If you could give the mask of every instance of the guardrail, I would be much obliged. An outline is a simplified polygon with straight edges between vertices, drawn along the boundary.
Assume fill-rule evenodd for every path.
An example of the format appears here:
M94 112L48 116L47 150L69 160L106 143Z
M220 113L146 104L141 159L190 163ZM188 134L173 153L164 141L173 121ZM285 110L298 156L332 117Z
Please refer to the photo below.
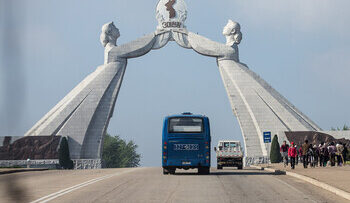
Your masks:
M54 159L52 160L4 160L0 160L0 167L14 167L33 168L43 168L56 169L60 169L59 161L58 159ZM102 168L102 164L101 159L73 159L74 169L98 169Z

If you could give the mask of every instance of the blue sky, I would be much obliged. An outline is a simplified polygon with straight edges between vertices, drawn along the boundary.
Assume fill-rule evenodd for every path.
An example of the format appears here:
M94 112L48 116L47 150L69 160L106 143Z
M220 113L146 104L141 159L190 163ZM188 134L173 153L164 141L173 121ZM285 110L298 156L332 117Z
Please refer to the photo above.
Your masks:
M325 130L350 123L350 109L348 103L350 99L350 54L349 1L314 0L304 1L256 0L242 1L223 0L219 1L201 0L187 0L188 10L187 29L219 42L226 41L221 33L228 19L236 20L242 25L243 40L240 46L240 59ZM74 0L40 0L32 1L18 0L14 1L0 0L0 136L11 135L22 135L76 85L97 67L103 63L103 48L99 41L100 29L104 23L114 21L121 33L118 44L126 43L156 30L155 8L158 0L141 1L137 0L80 1ZM169 43L165 48L151 52L140 58L129 60L128 66L113 118L110 123L109 133L120 135L128 140L134 140L139 146L143 166L159 166L161 160L160 147L162 118L169 114L190 111L208 115L211 120L214 147L218 139L227 138L242 139L238 124L232 113L214 58L201 56L191 50L184 50L174 43ZM13 8L9 9L9 2L12 2ZM14 20L9 23L9 16Z

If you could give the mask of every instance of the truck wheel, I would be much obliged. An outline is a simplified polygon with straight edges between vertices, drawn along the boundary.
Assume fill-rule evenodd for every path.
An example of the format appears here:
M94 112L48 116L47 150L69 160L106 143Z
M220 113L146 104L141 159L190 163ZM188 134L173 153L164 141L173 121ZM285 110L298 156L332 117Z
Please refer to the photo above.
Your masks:
M220 170L224 168L220 165L217 165L217 169Z
M169 171L167 169L163 168L163 175L165 175L169 174Z

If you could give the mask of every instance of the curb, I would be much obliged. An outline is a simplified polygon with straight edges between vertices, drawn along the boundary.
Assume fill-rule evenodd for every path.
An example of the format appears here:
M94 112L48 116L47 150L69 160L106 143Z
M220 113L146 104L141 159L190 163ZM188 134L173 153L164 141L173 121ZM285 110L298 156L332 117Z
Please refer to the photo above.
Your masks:
M46 168L43 168L41 169L20 169L10 170L4 171L0 171L0 175L9 174L22 172L26 172L41 171L45 171L50 169Z
M275 173L279 174L281 172L285 174L299 179L312 184L323 189L324 189L337 195L348 200L350 200L350 193L342 190L335 187L319 181L315 179L302 175L292 172L277 170L270 168L266 168L258 166L252 165L250 166L253 168L255 168L259 170L264 170Z
M273 169L272 168L268 168L252 165L249 167L255 168L259 170L263 170L271 172L275 174L276 175L286 175L286 171Z

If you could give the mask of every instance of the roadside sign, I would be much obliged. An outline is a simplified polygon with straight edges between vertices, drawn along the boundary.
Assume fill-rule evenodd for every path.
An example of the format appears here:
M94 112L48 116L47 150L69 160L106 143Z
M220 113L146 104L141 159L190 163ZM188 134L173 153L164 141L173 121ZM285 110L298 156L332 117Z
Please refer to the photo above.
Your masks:
M263 135L264 143L271 143L271 132L263 132Z

